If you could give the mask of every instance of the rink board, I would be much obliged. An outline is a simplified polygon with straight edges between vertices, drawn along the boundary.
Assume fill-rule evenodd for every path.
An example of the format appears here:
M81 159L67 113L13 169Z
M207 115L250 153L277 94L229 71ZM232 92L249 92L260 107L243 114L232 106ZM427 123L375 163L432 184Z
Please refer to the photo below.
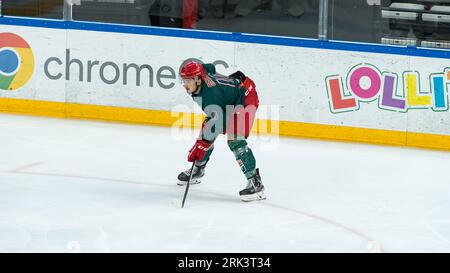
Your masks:
M283 39L248 35L143 27L130 27L102 24L0 18L0 25L0 37L21 37L33 52L7 39L0 40L0 52L9 65L1 64L0 87L13 90L0 90L0 111L62 117L88 118L171 126L182 119L192 120L191 113L198 119L201 111L184 92L179 80L178 73L181 63L188 58L196 58L206 63L215 63L218 72L227 75L239 68L256 82L261 104L258 116L259 121L252 130L256 132L295 136L443 149L450 149L450 117L448 111L448 88L450 73L447 52L372 45L345 44L338 47L338 43L288 38ZM14 49L22 63L15 69ZM5 32L16 36L1 36Z

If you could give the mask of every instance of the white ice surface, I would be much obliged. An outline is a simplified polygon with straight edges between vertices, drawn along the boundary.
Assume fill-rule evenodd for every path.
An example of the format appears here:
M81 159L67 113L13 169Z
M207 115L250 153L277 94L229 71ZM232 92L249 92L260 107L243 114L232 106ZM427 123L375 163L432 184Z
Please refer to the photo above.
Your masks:
M179 172L189 167L186 156L196 134L194 130L183 130L181 135L169 128L77 120L44 118L1 114L0 120L0 252L274 252L450 252L450 181L449 177L450 153L416 149L286 138L251 137L248 142L256 157L266 189L267 200L250 203L241 202L237 193L245 186L245 180L223 137L218 140L202 184L191 186L184 209L179 207L185 188L176 185L176 177Z

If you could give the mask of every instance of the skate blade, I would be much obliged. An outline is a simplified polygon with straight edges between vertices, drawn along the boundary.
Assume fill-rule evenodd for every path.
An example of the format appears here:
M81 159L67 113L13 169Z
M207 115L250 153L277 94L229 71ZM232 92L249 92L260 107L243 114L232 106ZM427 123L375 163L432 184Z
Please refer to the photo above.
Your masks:
M241 195L240 197L243 202L247 202L256 201L265 200L266 198L263 192L259 192L261 193L256 193L249 195Z
M190 185L194 184L198 184L201 183L201 179L193 179L190 181ZM182 186L186 185L187 183L187 181L179 181L178 180L177 185Z

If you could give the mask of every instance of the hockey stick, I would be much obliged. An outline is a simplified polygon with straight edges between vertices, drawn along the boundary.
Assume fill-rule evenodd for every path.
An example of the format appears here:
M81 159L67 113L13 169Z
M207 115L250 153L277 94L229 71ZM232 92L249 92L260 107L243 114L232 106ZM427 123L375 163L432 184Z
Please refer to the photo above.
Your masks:
M196 161L194 161L190 170L190 176L188 181L187 182L185 191L184 196L183 198L181 207L183 208L184 206L188 191L190 183L191 180L193 175L193 171Z

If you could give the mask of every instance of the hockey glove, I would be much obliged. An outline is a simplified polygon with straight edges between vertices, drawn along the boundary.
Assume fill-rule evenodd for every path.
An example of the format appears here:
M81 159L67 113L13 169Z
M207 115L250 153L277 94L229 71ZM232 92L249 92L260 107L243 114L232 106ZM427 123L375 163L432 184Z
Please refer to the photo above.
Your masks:
M200 161L202 160L208 150L211 145L211 143L209 143L202 139L197 139L197 140L193 147L189 150L188 159L189 162Z
M240 71L236 71L236 72L228 76L231 78L236 79L238 79L241 83L245 83L243 82L245 81L247 77L246 78L245 74Z

